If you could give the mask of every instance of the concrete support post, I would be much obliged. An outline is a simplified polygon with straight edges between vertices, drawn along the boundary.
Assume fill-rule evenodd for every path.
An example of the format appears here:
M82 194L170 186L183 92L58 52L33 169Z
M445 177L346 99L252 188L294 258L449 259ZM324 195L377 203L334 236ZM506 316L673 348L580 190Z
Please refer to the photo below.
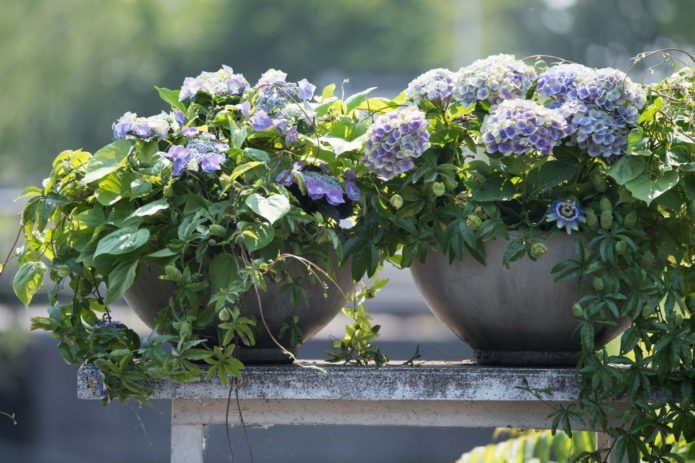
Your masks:
M186 422L188 417L179 410L180 400L174 399L172 403L171 447L171 463L203 463L204 439L205 424L187 424Z

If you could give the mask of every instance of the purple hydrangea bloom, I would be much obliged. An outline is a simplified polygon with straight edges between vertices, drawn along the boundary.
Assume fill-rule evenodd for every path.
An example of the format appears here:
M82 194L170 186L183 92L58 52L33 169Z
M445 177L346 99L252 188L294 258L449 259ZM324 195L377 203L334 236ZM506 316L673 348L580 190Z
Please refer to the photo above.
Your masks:
M200 130L196 127L186 127L182 129L182 133L184 137L189 138L194 138L200 134Z
M303 101L307 101L312 99L315 91L317 87L309 82L305 78L298 82L298 90L299 96Z
M487 101L491 104L497 104L505 99L516 98L523 98L526 92L531 86L536 77L533 67L526 65L523 61L517 60L512 55L500 54L477 60L470 65L462 68L458 71L455 84L454 98L466 106L473 104L477 101Z
M235 106L241 111L241 113L245 120L248 120L250 116L251 106L249 102L245 101Z
M177 114L163 112L157 115L146 117L138 117L135 113L127 112L112 125L114 135L114 139L119 139L129 137L143 139L148 141L156 136L162 139L166 139L171 130L177 130L180 126L177 121Z
M627 124L636 124L639 116L639 111L644 105L646 101L645 93L640 86L634 83L621 71L610 68L603 68L594 72L577 82L576 87L577 98L584 103L612 113L617 117L624 119Z
M346 195L350 200L355 201L359 200L360 196L361 193L359 189L353 181L348 181L344 184L344 188Z
M403 108L378 116L366 133L366 142L364 147L363 160L368 169L380 177L386 180L410 170L414 165L412 159L420 156L429 146L429 134L427 130L428 123L423 112L412 106Z
M481 138L489 153L499 152L506 155L527 153L537 151L545 155L550 154L552 148L560 144L561 140L568 135L568 126L561 113L553 109L547 108L532 101L517 99L503 100L499 105L494 106L484 121L481 130Z
M225 95L240 95L250 86L242 74L234 74L232 68L223 64L221 69L215 72L203 72L195 78L189 77L185 78L179 94L179 102L193 97L199 92L205 93L212 96Z
M174 119L177 124L182 128L185 124L186 118L185 114L181 111L180 110L176 110L174 114Z
M201 168L202 172L211 173L221 169L221 164L225 161L225 156L222 154L212 152L207 154L202 157Z
M612 159L627 152L627 137L631 129L622 118L616 117L609 112L589 107L576 100L564 103L559 109L568 122L572 137L571 141L581 148L586 149L589 155L593 157L601 156L607 159Z
M448 104L452 98L455 86L454 81L456 77L455 73L447 69L437 68L422 74L410 82L405 92L406 97L412 101L417 105L422 101L429 101L442 106Z
M251 117L251 121L253 129L258 132L265 130L273 126L273 121L264 110L260 110Z
M318 200L324 197L329 204L336 206L345 203L343 196L343 192L338 179L312 171L304 171L302 173L308 195L314 200Z
M196 171L200 168L203 172L210 173L220 170L222 164L225 160L229 146L216 140L212 140L205 138L197 138L189 141L186 146L176 145L171 146L167 152L162 155L173 161L173 175L178 176L182 174L184 170Z
M576 86L578 82L591 74L594 70L581 64L575 64L561 64L550 67L538 77L537 84L536 93L546 97L562 101L576 98Z
M573 231L577 231L579 223L585 222L586 220L581 207L573 201L567 200L556 200L551 205L547 213L546 218L547 222L556 222L558 228L565 228L568 235Z
M177 176L181 175L191 159L192 159L192 152L186 148L180 145L172 145L167 152L163 153L163 156L173 161L173 175Z
M293 144L297 142L299 138L298 134L297 127L296 125L293 125L287 132L285 136L285 142L288 146Z

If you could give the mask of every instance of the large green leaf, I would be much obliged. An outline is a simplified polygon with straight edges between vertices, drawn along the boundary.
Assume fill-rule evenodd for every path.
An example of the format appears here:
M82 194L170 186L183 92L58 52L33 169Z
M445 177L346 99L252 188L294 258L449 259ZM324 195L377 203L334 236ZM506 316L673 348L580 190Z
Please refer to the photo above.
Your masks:
M127 156L131 148L132 144L128 139L119 139L110 144L105 146L96 152L90 159L86 168L86 173L81 183L85 185L102 178L117 169L120 164Z
M107 235L98 242L94 257L104 254L115 255L124 254L134 250L144 245L148 240L150 235L148 229L137 229L133 227L126 227L115 231Z
M209 274L211 286L213 290L227 288L237 277L237 267L235 261L234 256L226 253L215 254L215 256L209 264Z
M272 224L285 215L286 215L290 208L289 200L285 196L278 194L274 194L264 198L261 194L254 193L246 199L246 203L255 213L269 221L270 224Z
M185 104L179 101L179 97L180 91L178 90L169 90L171 89L155 87L159 95L162 100L168 103L173 107L180 110L185 113L187 109Z
M162 210L169 209L169 204L165 199L162 199L146 204L135 210L129 217L141 217L153 215Z
M635 179L645 171L646 163L644 157L638 156L628 156L630 155L622 157L611 166L608 170L608 175L612 177L619 185L623 185Z
M483 182L479 188L472 194L472 199L479 202L498 201L506 201L511 199L516 193L515 186L507 180L499 177L488 177Z
M267 246L272 241L275 235L274 229L272 225L266 223L262 223L250 230L253 236L247 232L243 234L244 244L249 253Z
M321 142L330 145L336 155L339 155L346 152L360 149L364 143L365 136L363 135L351 141L348 141L342 138L338 137L333 137L327 136L319 138Z
M370 93L376 89L376 87L372 87L365 90L355 94L347 98L345 102L347 109L346 113L350 112L357 107L363 102L365 101L369 93Z
M678 183L679 175L677 171L672 170L664 172L656 179L652 179L650 175L642 175L626 183L625 187L632 193L634 197L643 201L648 205L656 198L671 189Z
M37 261L35 262L26 262L20 267L13 280L13 289L16 295L27 308L33 296L43 285L44 276L47 269L46 265L41 262Z
M135 278L138 264L137 260L122 262L115 267L108 275L108 284L105 303L108 304L112 303L120 299L125 291L132 286Z
M578 167L577 164L558 160L553 160L543 163L539 168L531 170L528 175L527 181L529 186L529 191L530 195L535 195L557 186L563 182L570 180L576 175Z

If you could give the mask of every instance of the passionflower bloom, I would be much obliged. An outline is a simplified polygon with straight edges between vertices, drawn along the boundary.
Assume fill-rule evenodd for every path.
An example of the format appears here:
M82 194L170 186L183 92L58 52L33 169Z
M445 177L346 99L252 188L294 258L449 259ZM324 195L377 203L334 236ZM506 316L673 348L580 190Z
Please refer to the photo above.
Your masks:
M423 112L412 105L377 117L366 133L366 142L364 147L363 160L365 164L371 172L386 180L409 170L414 166L413 159L419 157L429 146L429 134L427 130L428 123Z
M223 65L221 69L215 72L203 72L195 78L189 77L185 78L179 94L179 102L194 97L198 92L205 93L212 96L225 95L240 95L250 86L242 74L235 74L230 66Z
M505 99L516 98L522 98L531 86L536 77L534 69L523 62L515 59L513 55L500 54L474 61L471 65L463 67L459 70L456 78L454 96L456 100L461 101L463 105L468 106L478 101L487 101L491 104L497 104Z
M562 140L568 133L568 126L561 113L528 100L516 99L505 100L493 107L481 126L481 136L488 152L492 153L499 152L503 154L519 154L537 151L544 155L548 155Z
M444 106L453 98L455 73L447 69L437 68L422 74L410 82L405 92L406 97L417 105L422 101L430 101L438 105Z
M103 399L107 398L108 394L105 388L100 369L95 365L90 363L86 363L82 365L81 370L86 373L87 383L88 387L93 390Z
M163 112L157 115L146 117L138 117L136 113L126 112L122 117L112 124L113 135L115 140L123 138L136 138L148 141L156 137L162 139L166 139L171 130L178 130L180 117L178 113L169 113Z
M577 231L579 223L585 222L585 218L582 210L574 201L568 200L557 200L552 203L546 216L546 220L549 222L556 222L558 228L565 228L567 234L571 234L572 231Z
M173 175L178 176L182 174L184 170L196 171L200 169L204 172L211 173L221 169L221 165L226 159L226 152L230 149L228 145L209 138L210 134L206 138L201 135L201 138L190 140L185 147L180 145L172 145L167 152L161 153L164 157L170 159L173 163Z

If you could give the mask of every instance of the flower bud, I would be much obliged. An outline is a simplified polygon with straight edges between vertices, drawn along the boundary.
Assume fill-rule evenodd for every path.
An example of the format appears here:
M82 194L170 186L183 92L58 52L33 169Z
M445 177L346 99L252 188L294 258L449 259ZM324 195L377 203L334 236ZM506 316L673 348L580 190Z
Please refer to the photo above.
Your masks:
M651 304L648 303L644 305L644 306L641 313L642 317L647 318L654 314L655 312L655 307Z
M477 230L480 226L482 222L481 218L475 215L471 214L466 217L466 225L473 230Z
M403 200L402 196L398 194L393 194L390 199L390 203L394 208L399 209L403 206Z
M596 172L591 176L591 180L596 191L601 192L605 192L607 189L607 185L604 178L600 173Z
M627 244L628 243L623 240L619 240L615 245L615 250L618 255L623 255L625 252L627 248Z
M600 277L594 277L592 284L594 289L597 291L602 291L604 288L604 282L602 278Z
M543 243L537 242L539 243L533 243L531 246L530 251L530 255L533 260L539 259L540 258L545 255L548 251L548 247Z
M167 279L174 281L178 281L182 278L182 274L181 272L176 266L172 265L167 265L165 268L165 273L168 278Z
M434 194L434 195L438 197L443 195L445 192L445 185L441 182L434 182L432 185L432 190Z
M649 250L646 250L642 255L641 260L640 264L644 267L649 267L654 264L655 257L653 253Z
M613 220L613 218L612 211L608 210L602 210L601 212L600 219L600 223L601 227L605 230L609 230L611 227Z
M457 195L454 200L454 203L459 207L466 207L467 203L467 199L469 195L469 191L463 191Z
M594 230L598 227L598 218L595 212L591 209L587 209L584 213L585 213L585 218L587 226L591 229Z
M624 224L626 227L631 228L635 226L637 222L637 213L634 211L632 211L626 215L624 220Z
M578 303L574 303L572 307L573 314L576 318L580 318L584 315L582 306Z
M222 237L226 236L226 228L219 224L212 224L209 228L210 235L211 234L215 236Z
M605 196L601 198L600 203L600 207L601 211L607 211L612 212L612 205L609 198Z
M217 243L215 239L211 238L209 239L208 240L208 245L213 246L215 246Z

